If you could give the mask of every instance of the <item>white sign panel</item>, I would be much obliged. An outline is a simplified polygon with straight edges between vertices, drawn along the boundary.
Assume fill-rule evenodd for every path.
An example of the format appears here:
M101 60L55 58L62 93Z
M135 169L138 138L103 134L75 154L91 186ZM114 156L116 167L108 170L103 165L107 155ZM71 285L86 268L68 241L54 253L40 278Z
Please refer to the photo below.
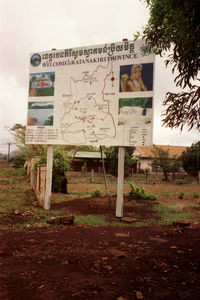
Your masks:
M153 96L153 85L154 55L144 52L144 40L139 40L135 42L129 41L80 48L48 51L31 54L30 61L28 109L26 137L26 144L77 145L135 146L152 144Z

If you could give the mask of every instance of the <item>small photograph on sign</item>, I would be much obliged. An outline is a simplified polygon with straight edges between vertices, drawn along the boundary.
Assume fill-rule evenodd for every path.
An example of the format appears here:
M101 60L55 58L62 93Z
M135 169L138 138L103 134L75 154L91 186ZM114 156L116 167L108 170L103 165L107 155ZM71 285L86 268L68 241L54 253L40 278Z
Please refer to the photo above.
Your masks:
M53 119L54 105L53 101L48 101L50 102L29 102L28 105L28 116L27 125L30 126L53 126Z
M119 99L118 123L119 126L124 126L143 125L147 125L152 123L153 114L152 103L152 97L148 97L144 98L123 98Z
M47 96L54 96L54 88L55 76L55 72L44 72L42 73L34 73L30 74L29 87L29 95L30 97Z
M133 92L148 91L152 91L153 89L153 63L147 63L143 64L139 64L127 65L120 66L120 84L119 91L122 92Z

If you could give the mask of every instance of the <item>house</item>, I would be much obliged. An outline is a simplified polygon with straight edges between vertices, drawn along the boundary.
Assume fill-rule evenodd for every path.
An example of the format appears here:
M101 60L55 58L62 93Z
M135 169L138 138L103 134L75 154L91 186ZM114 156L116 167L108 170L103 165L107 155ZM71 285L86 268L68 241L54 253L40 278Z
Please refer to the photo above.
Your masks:
M152 169L151 165L153 153L152 154L153 146L142 146L140 147L136 147L133 153L133 156L139 158L139 160L137 163L137 172L143 171L146 169L150 169L151 172L152 170ZM182 152L186 150L187 147L185 146L178 146L160 145L155 145L166 151L167 149L169 152L169 157L172 157L176 155L178 158L182 153Z
M72 161L72 170L75 171L85 171L89 172L89 171L93 170L96 172L100 172L98 171L102 170L102 163L101 154L100 152L84 151L77 151ZM103 154L103 158L105 159L106 158L105 154Z

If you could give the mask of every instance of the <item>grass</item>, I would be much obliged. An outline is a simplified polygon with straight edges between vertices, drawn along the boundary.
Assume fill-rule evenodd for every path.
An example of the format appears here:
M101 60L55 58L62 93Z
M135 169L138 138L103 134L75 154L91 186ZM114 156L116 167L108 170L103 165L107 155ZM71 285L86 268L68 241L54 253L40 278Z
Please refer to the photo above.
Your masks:
M177 209L170 207L166 205L161 204L155 206L154 209L158 214L161 218L161 221L158 223L161 225L166 225L174 223L172 222L175 221L182 221L189 220L196 215L194 212L185 211L185 208L181 209Z
M17 231L24 230L35 230L44 227L53 228L52 225L46 223L50 220L54 217L66 215L66 208L50 211L34 206L36 199L34 192L30 189L27 177L24 176L24 169L15 169L9 168L0 170L0 185L2 185L0 196L0 228L7 230L10 228ZM154 203L154 208L150 207L148 208L148 203L145 202L148 209L153 209L152 210L152 217L151 215L144 221L141 217L139 211L136 217L134 211L134 204L143 209L144 204L141 200L141 204L133 199L130 203L133 207L133 213L129 213L126 215L131 215L139 220L133 224L124 223L117 219L108 217L108 215L90 215L92 214L75 216L75 225L96 226L108 226L131 227L136 227L156 225L166 225L171 224L175 220L185 220L193 222L199 221L200 192L194 192L190 193L179 191L171 191L170 186L168 191L159 192L160 195L168 196L173 195L173 201L170 200L166 205ZM86 184L86 188L85 192L74 189L69 194L53 194L53 202L56 203L71 201L75 198L85 198L96 197L90 193L99 194L100 189L105 185L101 184ZM184 196L184 201L180 201L178 198L180 194ZM160 219L154 218L155 214L160 217ZM95 190L91 191L91 187L97 188ZM19 210L19 216L15 213ZM186 195L190 197L187 201ZM26 215L26 212L30 212L30 214ZM74 183L74 188L77 186ZM67 213L70 214L70 210Z
M175 195L174 194L174 192L170 191L165 191L161 192L162 195L167 197Z
M76 216L75 219L75 224L81 224L93 226L105 226L109 225L109 222L106 220L107 216L105 215L88 215L84 216Z

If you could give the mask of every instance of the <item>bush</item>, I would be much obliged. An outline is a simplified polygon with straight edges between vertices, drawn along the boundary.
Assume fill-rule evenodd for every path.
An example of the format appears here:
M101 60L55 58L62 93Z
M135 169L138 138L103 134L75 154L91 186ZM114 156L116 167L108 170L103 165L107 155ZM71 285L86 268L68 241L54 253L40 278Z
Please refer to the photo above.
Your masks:
M94 189L96 190L92 191L91 196L94 198L102 197L102 193L101 193L100 189L96 188L98 189Z
M11 158L9 161L11 163L12 167L16 168L20 168L23 167L26 161L26 157L22 154L17 154L19 155L16 155L12 157Z
M52 184L52 191L56 193L63 193L67 194L67 186L68 182L66 176L65 177L65 172L69 169L70 163L69 165L69 160L64 154L64 152L59 149L54 148L53 159L53 165ZM41 157L40 158L35 164L34 168L37 168L37 165L40 164L46 164L46 155L45 155Z
M135 187L135 185L131 183L130 182L131 190L129 193L129 196L134 198L135 199L141 199L148 200L152 200L152 201L157 199L157 196L155 194L151 193L147 193L144 188L145 187Z

